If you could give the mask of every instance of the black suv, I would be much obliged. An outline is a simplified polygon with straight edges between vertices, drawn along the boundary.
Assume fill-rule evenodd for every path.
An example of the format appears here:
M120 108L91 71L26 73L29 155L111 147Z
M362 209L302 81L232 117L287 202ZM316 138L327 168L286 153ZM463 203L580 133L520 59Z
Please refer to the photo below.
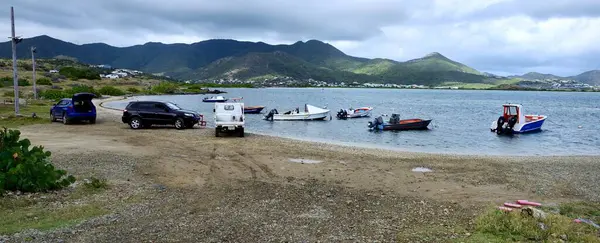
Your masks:
M173 125L178 129L191 128L200 121L200 114L190 110L185 110L170 102L146 101L134 101L129 103L123 112L122 121L125 123L129 124L132 129L138 129L151 126L152 125Z

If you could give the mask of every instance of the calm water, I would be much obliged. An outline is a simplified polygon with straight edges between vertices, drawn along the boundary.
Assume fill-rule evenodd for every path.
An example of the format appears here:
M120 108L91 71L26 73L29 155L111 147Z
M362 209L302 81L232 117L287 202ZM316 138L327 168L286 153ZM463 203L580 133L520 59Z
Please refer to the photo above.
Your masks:
M228 89L225 97L242 97L246 106L257 105L267 106L263 114L276 107L280 113L298 107L302 108L305 102L316 106L328 106L333 116L332 121L262 121L263 115L246 115L246 130L250 132L309 140L407 151L462 154L551 155L600 155L600 93L535 92L513 91L418 90L392 89L311 89L269 88L267 89ZM367 124L372 118L337 120L334 115L340 108L370 106L374 107L374 115L399 113L402 119L414 118L433 119L429 131L375 132L368 131ZM548 116L541 132L510 137L499 136L489 131L490 124L501 115L503 103L521 103L526 114L539 114ZM156 100L171 101L187 109L196 110L204 114L210 125L212 121L212 111L214 104L200 102L204 95L191 96L157 96L135 97L139 100ZM111 102L108 106L123 108L127 102Z

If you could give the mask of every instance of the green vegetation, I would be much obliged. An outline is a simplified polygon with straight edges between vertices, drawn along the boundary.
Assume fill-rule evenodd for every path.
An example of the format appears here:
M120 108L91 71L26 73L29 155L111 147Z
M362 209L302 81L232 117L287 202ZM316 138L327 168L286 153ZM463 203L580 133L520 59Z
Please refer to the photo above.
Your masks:
M47 101L37 101L27 100L28 105L20 105L20 112L23 117L16 117L14 114L14 104L0 104L0 125L12 128L27 125L45 123L49 122L47 115L50 109L51 103ZM35 119L31 115L35 112L37 116Z
M63 75L72 80L86 79L91 80L99 80L100 78L100 73L93 69L92 68L76 67L66 66L68 67L62 67L59 71L60 74Z
M46 230L54 228L65 227L77 224L86 219L108 213L108 211L97 205L70 205L63 207L54 209L50 209L41 205L33 205L33 202L21 200L19 203L11 202L7 204L5 199L0 206L0 213L3 217L0 221L0 235L16 233L26 229L31 229Z
M37 85L52 85L52 83L51 79L44 77L37 79L36 82Z
M129 87L128 89L127 87L127 92L135 94L142 92L140 90L134 87Z
M170 82L162 82L157 85L153 86L151 90L153 93L162 94L172 94L176 93L179 89L179 87L177 84Z
M6 190L15 191L17 190L25 192L36 192L60 189L72 184L76 179L72 176L67 176L65 170L58 170L50 163L49 158L51 154L49 151L44 151L43 146L35 146L30 148L31 144L28 139L20 139L20 131L4 128L0 133L0 193Z
M117 88L112 86L105 86L98 90L98 92L102 95L119 96L125 95L125 92L120 89Z
M100 179L93 177L91 177L91 178L84 181L84 187L88 190L93 190L91 191L97 190L106 189L109 187L106 179Z
M537 219L526 214L521 214L519 210L511 212L503 212L494 208L487 211L476 220L475 233L466 239L460 239L461 242L509 242L517 241L522 242L526 241L537 242L554 242L558 241L562 238L571 242L600 242L597 234L597 230L591 226L583 223L573 223L574 217L582 217L589 218L590 214L598 214L598 204L593 208L588 204L571 203L560 207L574 209L562 211L558 214L547 213L545 218ZM540 222L544 225L544 229L540 226Z
M56 100L64 98L71 98L74 94L79 93L92 93L96 95L96 97L102 97L102 94L92 86L80 85L82 86L75 86L70 89L62 90L51 90L53 89L43 91L40 93L40 97L50 100Z

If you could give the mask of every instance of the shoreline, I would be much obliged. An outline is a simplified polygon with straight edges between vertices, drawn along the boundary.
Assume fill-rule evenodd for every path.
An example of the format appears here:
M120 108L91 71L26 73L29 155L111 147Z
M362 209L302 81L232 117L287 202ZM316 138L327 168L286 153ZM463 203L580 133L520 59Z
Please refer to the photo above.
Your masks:
M337 146L360 149L370 149L389 152L393 152L415 154L446 156L472 156L482 158L491 157L489 158L500 157L517 157L521 158L534 157L545 157L550 158L555 157L568 158L578 157L576 158L596 157L600 157L600 154L588 154L584 155L568 154L537 155L533 154L498 154L486 153L464 152L465 153L457 152L446 152L414 150L409 149L395 148L391 146L379 145L380 144L372 145L368 144L338 141L316 138L306 138L290 136L280 136L257 131L248 130L245 133L279 139L284 139L330 146ZM105 103L120 101L126 101L137 96L163 96L161 95L135 95L133 96L112 96L102 100L98 105L100 107L112 111L112 112L117 111L121 112L122 109L106 106ZM214 128L214 126L208 126L207 124L206 128Z

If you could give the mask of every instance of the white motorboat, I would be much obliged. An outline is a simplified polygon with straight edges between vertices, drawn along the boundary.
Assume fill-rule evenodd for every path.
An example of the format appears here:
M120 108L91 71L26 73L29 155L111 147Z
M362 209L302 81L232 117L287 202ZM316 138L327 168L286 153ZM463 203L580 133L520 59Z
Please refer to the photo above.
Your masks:
M271 110L265 117L266 120L283 120L296 121L319 120L323 120L330 116L330 110L306 104L304 110L302 111L298 108L281 114L275 109Z
M359 107L361 108L353 109L354 108L346 109L341 109L336 115L338 119L357 118L366 117L370 117L373 109L372 107Z

